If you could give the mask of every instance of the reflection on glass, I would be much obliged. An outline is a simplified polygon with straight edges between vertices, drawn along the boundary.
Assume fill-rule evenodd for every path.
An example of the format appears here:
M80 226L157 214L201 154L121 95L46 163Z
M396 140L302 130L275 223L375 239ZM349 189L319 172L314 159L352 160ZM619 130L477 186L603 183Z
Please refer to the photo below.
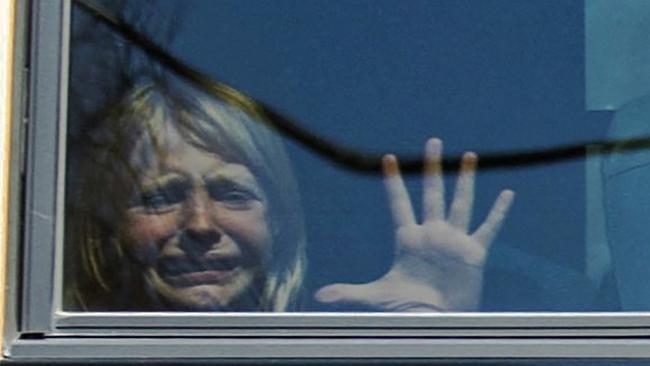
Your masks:
M181 80L126 40L99 25L78 8L74 8L67 150L64 309L74 311L373 311L385 312L582 311L617 309L617 291L610 281L596 281L585 275L586 200L598 200L585 190L585 160L506 171L477 172L478 156L465 152L458 172L441 173L442 138L448 151L489 151L551 146L604 137L609 120L584 112L584 55L576 43L582 41L582 32L566 31L567 24L580 23L583 7L571 3L494 0L499 6L474 5L471 12L458 1L413 1L408 7L388 0L333 3L325 8L318 1L268 3L249 2L167 2L154 6L142 2L107 4L183 61L229 83L299 120L307 129L360 150L420 154L425 144L423 175L402 177L395 154L383 156L383 175L370 176L338 168L278 134L225 99L216 98ZM527 14L549 14L543 21L523 24ZM173 6L183 8L186 18L174 19ZM609 279L615 274L606 262L600 272ZM533 43L521 34L540 36Z

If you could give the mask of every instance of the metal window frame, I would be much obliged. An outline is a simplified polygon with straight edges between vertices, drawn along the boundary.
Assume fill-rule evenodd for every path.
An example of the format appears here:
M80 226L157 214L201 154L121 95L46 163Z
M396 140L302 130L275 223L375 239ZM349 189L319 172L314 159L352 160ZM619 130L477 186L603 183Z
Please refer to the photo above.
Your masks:
M60 310L60 294L63 233L63 188L65 168L65 137L70 16L71 0L33 0L31 4L31 47L29 121L25 191L23 266L22 277L12 279L22 286L12 300L20 306L19 314L15 314L17 334L7 349L7 354L16 360L55 359L126 359L146 357L165 357L197 359L214 358L230 359L295 358L315 359L324 358L471 358L475 357L576 358L650 358L650 313L453 313L439 314L309 313L72 313Z
M28 144L26 151L27 166L25 179L24 244L23 250L22 313L21 330L28 332L45 332L50 331L53 307L53 285L55 265L55 238L57 223L56 203L61 192L56 192L59 186L58 173L59 164L62 160L60 155L59 128L65 126L62 117L65 112L65 104L62 100L66 75L63 68L67 55L67 48L63 48L64 34L65 9L70 3L58 1L36 1L31 3L31 36L29 94Z

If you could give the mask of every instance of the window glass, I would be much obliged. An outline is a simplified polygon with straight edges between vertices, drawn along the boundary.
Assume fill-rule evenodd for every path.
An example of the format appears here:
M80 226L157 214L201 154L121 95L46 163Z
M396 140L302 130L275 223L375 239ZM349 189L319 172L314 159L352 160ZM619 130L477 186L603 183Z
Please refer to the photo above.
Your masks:
M601 146L593 143L566 159L533 160L545 151L623 136L610 132L612 121L626 116L586 108L585 7L583 1L449 0L423 1L195 1L95 2L103 11L130 26L130 36L102 23L83 6L73 5L66 171L63 306L67 311L328 311L340 312L609 311L626 310L619 293L626 294L637 309L646 311L650 298L622 286L615 268L633 272L645 262L620 259L650 254L616 222L633 223L639 239L647 235L641 216L627 206L641 209L624 185L613 185L602 176L616 176L619 162ZM146 52L149 42L213 81L196 82L174 70L175 62ZM318 138L306 142L270 125L292 121ZM608 241L607 225L615 225L617 239Z

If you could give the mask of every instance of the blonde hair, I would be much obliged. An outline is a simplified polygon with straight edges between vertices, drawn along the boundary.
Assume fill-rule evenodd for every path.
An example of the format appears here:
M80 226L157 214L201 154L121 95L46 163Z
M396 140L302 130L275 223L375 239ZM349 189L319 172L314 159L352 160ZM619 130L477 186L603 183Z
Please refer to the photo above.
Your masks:
M129 159L139 140L171 123L189 144L205 151L218 154L226 160L246 165L259 181L269 200L269 215L273 238L272 260L259 306L259 311L297 311L306 264L304 223L297 187L288 158L281 141L271 130L229 101L227 95L222 95L220 100L178 82L156 80L136 87L117 105L106 112L103 118L88 122L81 139L72 142L69 153L66 218L66 264L64 305L67 309L102 310L133 310L155 308L142 277L142 271L123 248L116 233L124 223L123 216L134 188L138 173L129 164Z

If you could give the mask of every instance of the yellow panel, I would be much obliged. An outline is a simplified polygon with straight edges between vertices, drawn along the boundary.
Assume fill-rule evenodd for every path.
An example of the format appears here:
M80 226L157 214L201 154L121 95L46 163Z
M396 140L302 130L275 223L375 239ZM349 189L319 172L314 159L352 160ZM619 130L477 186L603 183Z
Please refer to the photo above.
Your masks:
M0 285L3 290L6 286L6 263L8 244L9 191L10 173L9 169L10 161L11 123L12 108L11 104L12 94L14 35L15 26L14 19L15 2L11 1L0 1L0 40L5 40L0 42L0 102L0 147ZM0 345L2 340L4 326L5 304L6 291L0 291Z

